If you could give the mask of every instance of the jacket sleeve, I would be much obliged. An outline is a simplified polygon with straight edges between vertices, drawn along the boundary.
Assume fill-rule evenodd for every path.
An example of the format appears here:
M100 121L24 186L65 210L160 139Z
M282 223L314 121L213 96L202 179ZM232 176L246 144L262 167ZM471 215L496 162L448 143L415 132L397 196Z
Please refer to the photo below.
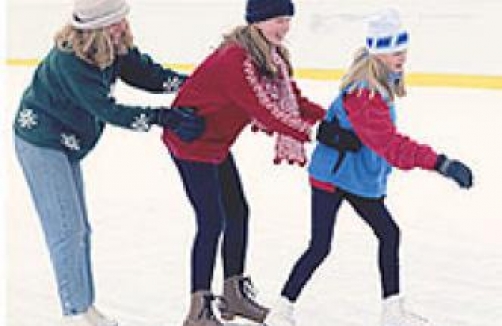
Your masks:
M269 99L265 91L259 82L258 72L251 60L242 49L237 48L227 49L225 60L221 60L225 66L221 69L225 71L224 79L225 91L227 95L237 106L242 108L248 113L250 117L255 119L265 127L269 131L276 132L290 136L302 142L309 141L310 127L310 123L300 117L289 117L285 115L274 102Z
M62 82L63 88L71 100L73 105L82 109L90 113L99 120L121 127L131 129L138 131L145 131L149 130L156 114L156 109L148 107L124 105L116 103L115 98L110 94L111 88L107 83L102 71L98 68L90 65L71 55L71 59L67 58L68 61L61 62L62 67L60 69L65 72L62 76Z
M168 93L177 92L188 76L174 71L154 62L152 58L146 54L141 54L137 48L132 48L125 56L119 56L119 78L131 86L154 93Z
M313 125L317 122L323 119L326 114L326 110L319 105L311 101L307 97L303 96L296 82L292 80L292 87L296 97L301 113L302 117L307 121Z
M429 170L433 169L437 159L437 155L431 147L424 145L418 143L406 136L398 132L392 121L389 108L379 94L371 96L368 90L364 90L346 95L343 102L349 121L362 142L393 166L403 170L407 170L418 167L424 169Z

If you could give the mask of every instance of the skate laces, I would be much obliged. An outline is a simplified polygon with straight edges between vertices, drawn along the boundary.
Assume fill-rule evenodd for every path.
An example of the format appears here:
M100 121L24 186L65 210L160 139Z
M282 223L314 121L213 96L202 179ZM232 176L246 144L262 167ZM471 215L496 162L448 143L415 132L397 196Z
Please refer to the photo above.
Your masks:
M395 320L399 322L397 323L407 326L423 326L430 325L428 319L403 307L403 303L401 301L398 309L397 314L393 316L394 321Z
M421 326L424 325L429 324L429 320L426 318L405 308L404 307L404 300L400 302L401 304L401 309L402 313L406 319L410 321L413 325Z
M241 288L244 295L249 299L255 299L258 293L258 292L251 280L250 277L245 277L241 279Z
M212 307L213 302L215 302L219 305L225 304L224 303L225 299L220 296L216 296L212 294L207 294L203 296L203 306L197 318L199 319L217 320L216 316L214 314L213 305Z
M410 318L413 322L418 322L418 325L422 325L430 323L428 322L430 321L426 318L420 315L409 311L405 311L404 313L406 317Z
M85 315L86 319L92 323L99 326L116 326L118 322L112 319L111 319L103 314L103 313L93 306L90 306Z

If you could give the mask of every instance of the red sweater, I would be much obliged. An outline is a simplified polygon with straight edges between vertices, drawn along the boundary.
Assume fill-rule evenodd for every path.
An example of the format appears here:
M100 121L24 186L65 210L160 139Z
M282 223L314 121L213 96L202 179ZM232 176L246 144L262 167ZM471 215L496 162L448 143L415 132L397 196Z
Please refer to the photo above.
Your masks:
M206 129L202 137L191 143L183 142L167 129L164 129L163 140L174 156L181 159L213 163L220 163L227 157L229 149L245 126L254 118L269 131L287 135L303 142L309 141L309 134L302 126L306 124L311 125L324 117L325 111L318 105L301 96L296 83L292 80L292 85L301 113L301 119L294 121L283 119L273 114L274 103L267 100L266 92L263 86L262 79L255 65L250 63L248 55L244 49L236 45L231 45L215 51L201 64L184 84L172 106L192 106L197 108L197 112L206 120Z
M360 93L356 92L346 96L343 103L349 120L359 138L364 144L386 160L390 165L403 170L408 170L417 167L427 170L433 170L437 159L437 154L430 146L418 143L407 136L400 133L397 129L392 120L388 106L379 94L371 96L369 90L365 90Z

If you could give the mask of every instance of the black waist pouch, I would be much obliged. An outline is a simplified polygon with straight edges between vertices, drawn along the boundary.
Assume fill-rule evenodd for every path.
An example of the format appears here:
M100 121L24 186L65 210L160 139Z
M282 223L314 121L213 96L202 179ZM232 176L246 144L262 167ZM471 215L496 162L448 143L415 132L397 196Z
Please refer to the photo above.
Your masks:
M352 131L341 127L337 118L334 117L333 121L322 121L319 126L316 137L317 141L323 144L333 148L341 152L349 151L354 152L358 151L362 147L362 143L356 134Z

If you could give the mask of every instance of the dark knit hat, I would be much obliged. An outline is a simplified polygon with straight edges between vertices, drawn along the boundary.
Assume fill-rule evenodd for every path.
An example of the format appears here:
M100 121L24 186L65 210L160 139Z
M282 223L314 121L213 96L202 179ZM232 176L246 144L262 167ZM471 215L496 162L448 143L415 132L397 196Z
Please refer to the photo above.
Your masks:
M245 18L248 23L253 23L266 20L272 18L280 16L294 16L294 3L290 0L248 0L246 7L246 13Z

